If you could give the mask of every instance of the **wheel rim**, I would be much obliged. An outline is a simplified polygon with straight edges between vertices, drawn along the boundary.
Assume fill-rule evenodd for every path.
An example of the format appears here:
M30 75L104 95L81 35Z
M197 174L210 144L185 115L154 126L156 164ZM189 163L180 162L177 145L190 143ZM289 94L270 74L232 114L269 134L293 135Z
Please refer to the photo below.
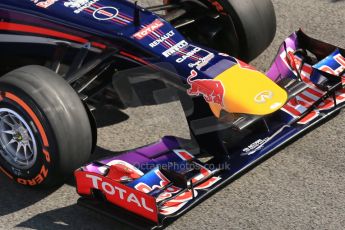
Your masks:
M7 108L0 108L0 143L2 147L0 151L0 155L10 164L16 168L24 170L31 168L35 164L37 157L37 149L35 137L30 127L26 121L19 114L14 111Z

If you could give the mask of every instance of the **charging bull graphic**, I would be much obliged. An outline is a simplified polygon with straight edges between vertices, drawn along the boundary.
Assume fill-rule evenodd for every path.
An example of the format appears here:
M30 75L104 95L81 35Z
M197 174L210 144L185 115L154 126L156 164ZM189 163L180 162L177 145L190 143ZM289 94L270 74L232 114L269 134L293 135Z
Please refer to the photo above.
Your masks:
M208 103L215 103L223 106L223 102L225 91L223 84L219 81L210 79L203 79L191 80L196 77L197 77L198 73L194 70L193 71L192 69L191 74L187 79L187 83L192 87L186 92L190 95L194 95L197 96L201 94Z

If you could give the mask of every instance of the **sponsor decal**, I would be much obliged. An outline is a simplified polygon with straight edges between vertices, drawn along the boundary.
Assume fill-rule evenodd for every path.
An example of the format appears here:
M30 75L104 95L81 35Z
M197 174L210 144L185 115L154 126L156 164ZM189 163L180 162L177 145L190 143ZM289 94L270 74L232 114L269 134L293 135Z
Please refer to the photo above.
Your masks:
M197 47L194 48L194 49L185 54L181 57L176 60L177 63L181 63L185 61L187 59L193 56L199 52L200 50L201 52L201 48Z
M313 71L313 67L305 62L301 69L302 59L296 55L294 55L293 61L296 68L301 70L300 74L303 81L308 84L309 88L308 88L297 96L289 101L281 110L285 112L294 118L300 117L311 106L322 97L325 95L325 92L320 89L316 86L313 83L310 79L312 75ZM333 98L329 97L322 102L319 106L312 111L306 116L297 123L304 125L316 119L320 115L320 111L326 110L330 109L334 107L334 102ZM295 69L292 69L287 58L287 54L293 54L294 50L288 46L286 54L285 50L280 56L283 61L290 70L297 74ZM337 103L345 102L345 88L336 92L336 99Z
M167 58L173 55L189 45L187 41L183 40L181 41L167 50L162 53L164 57L165 56Z
M31 0L32 3L33 1L36 5L37 6L43 8L49 8L49 7L59 1L57 0L48 0L44 1L40 0Z
M271 91L267 91L269 90L261 92L259 94L255 96L254 101L259 104L261 104L265 103L273 98L273 92Z
M160 37L156 40L149 44L151 48L153 48L159 45L175 35L175 32L172 30L162 36Z
M103 180L103 178L95 175L88 174L84 177L91 179L92 183L92 187L96 189L99 189L109 195L112 196L116 195L116 198L121 200L125 202L129 205L135 205L138 207L142 208L151 213L155 212L154 211L153 207L148 207L147 204L145 197L141 197L137 194L130 192L132 193L127 193L127 191L119 186L113 184Z
M93 13L93 17L98 20L102 21L109 20L113 19L117 17L119 13L119 10L117 8L113 7L106 6L95 10Z
M79 194L90 195L92 189L96 189L102 192L108 201L114 204L130 211L153 221L158 222L157 210L155 198L136 190L114 181L108 178L92 173L78 171L76 172L77 184L77 189Z
M174 55L178 53L181 56L176 59L177 64L178 63L182 63L188 61L188 67L192 69L195 68L198 70L201 70L201 68L207 65L215 56L215 54L209 51L194 45L188 44L186 42L182 42L163 53L164 56L167 57Z
M197 77L198 73L194 70L193 71L192 69L191 74L187 79L187 83L192 87L186 91L190 95L192 95L197 96L201 94L208 103L215 103L223 106L223 102L225 93L225 90L223 85L221 81L210 79L200 79L192 80L192 79Z
M262 149L263 148L265 143L266 143L271 139L268 137L264 139L262 139L264 140L260 139L251 144L247 147L242 150L245 153L240 155L243 155L241 156L246 155L251 155L257 151Z
M150 24L146 26L132 36L139 40L143 39L144 38L155 31L165 25L164 24L164 23L158 19L157 19Z
M75 9L74 12L74 13L78 14L88 8L95 3L96 3L100 0L69 0L63 4L65 5L63 6Z
M197 62L188 64L188 65L190 68L194 68L194 67L199 70L208 64L215 56L213 53L209 53L206 57L200 58L199 59Z

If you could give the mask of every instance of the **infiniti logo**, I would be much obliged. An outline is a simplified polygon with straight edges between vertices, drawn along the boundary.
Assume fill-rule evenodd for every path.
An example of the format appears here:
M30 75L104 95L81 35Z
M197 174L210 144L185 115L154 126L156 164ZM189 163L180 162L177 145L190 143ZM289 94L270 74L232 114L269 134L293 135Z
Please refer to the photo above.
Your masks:
M273 92L269 91L264 91L262 92L257 95L256 95L254 99L256 103L265 103L269 100L273 98Z

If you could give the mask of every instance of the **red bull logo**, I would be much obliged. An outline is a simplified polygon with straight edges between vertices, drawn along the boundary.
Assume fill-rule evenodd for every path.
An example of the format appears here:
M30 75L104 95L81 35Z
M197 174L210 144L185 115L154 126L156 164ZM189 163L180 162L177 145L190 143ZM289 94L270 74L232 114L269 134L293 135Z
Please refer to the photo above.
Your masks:
M197 77L198 73L194 70L192 70L190 75L187 79L188 84L192 87L186 91L190 95L196 96L203 95L204 98L206 102L211 103L215 103L223 106L223 102L225 93L225 90L223 85L221 81L214 80L210 79L203 79L191 80L196 77Z

